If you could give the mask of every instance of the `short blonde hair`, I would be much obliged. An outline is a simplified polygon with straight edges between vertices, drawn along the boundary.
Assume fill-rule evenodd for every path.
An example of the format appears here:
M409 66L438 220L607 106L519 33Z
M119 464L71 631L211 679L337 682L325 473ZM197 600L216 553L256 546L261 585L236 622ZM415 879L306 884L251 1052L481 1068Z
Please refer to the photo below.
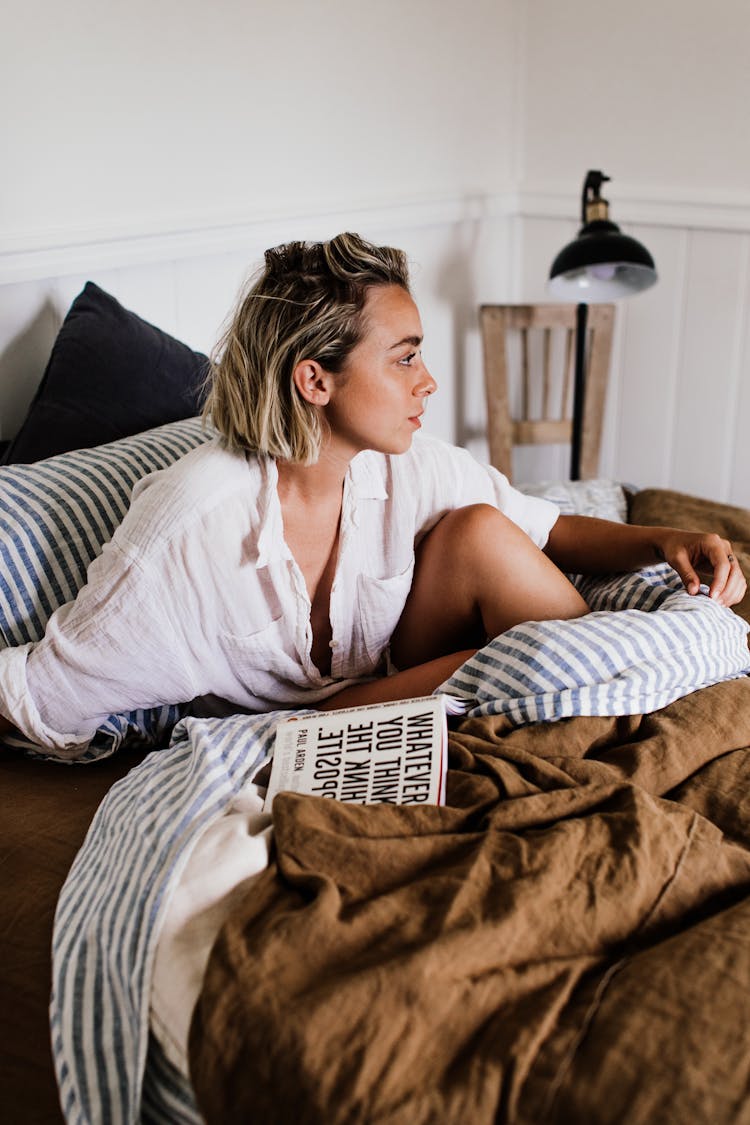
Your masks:
M369 289L379 286L397 285L409 292L408 264L404 253L394 248L372 245L356 234L344 233L325 243L293 242L265 251L265 266L242 297L213 357L204 414L232 449L266 455L292 462L311 464L318 460L323 434L318 411L299 394L292 375L300 360L314 360L334 375L341 372L349 355L362 338L366 324L363 311Z

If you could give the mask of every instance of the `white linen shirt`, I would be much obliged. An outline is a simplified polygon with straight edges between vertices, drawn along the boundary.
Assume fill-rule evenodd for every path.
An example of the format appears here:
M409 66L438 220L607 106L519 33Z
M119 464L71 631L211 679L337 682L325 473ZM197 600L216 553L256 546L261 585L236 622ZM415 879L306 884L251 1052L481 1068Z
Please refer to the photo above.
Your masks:
M201 713L314 705L351 682L383 672L384 655L412 584L415 545L446 511L481 501L497 506L543 547L559 510L547 501L522 495L497 470L481 465L467 452L425 435L417 435L409 452L394 456L365 451L353 459L345 480L337 564L330 597L331 675L321 675L311 658L310 602L303 576L284 539L274 460L228 452L217 439L197 448L166 469L150 475L136 486L129 512L88 572L87 583L74 601L55 612L41 641L0 652L0 709L36 744L65 751L85 744L108 715L161 704L201 700Z

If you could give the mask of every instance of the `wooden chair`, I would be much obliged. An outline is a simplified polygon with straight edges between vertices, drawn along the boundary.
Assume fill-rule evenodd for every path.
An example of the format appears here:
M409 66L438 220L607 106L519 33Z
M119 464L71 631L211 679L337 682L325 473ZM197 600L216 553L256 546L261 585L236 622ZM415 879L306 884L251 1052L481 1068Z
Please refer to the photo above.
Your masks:
M490 462L512 480L512 450L514 446L571 442L575 366L576 304L534 304L530 305L482 305L480 312ZM598 470L603 416L613 337L614 304L588 306L585 371L586 375L580 453L580 475L582 479L596 477Z

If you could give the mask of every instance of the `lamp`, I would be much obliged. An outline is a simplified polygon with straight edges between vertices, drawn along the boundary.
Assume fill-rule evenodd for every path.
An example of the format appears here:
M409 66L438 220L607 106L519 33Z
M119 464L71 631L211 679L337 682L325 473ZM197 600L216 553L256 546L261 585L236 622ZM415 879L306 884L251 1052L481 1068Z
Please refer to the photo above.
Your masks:
M653 258L642 244L621 232L618 226L609 220L608 201L601 197L601 185L611 179L600 171L589 171L584 182L581 207L582 226L575 239L561 250L552 263L546 290L558 299L577 302L574 392L570 478L577 481L580 476L580 451L585 393L587 307L589 303L604 303L645 290L656 282L657 276Z

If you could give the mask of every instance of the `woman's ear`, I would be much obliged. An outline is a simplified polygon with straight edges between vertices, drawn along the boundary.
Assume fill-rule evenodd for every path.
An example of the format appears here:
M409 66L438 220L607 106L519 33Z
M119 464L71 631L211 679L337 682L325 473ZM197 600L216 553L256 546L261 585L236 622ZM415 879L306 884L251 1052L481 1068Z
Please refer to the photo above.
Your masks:
M316 406L326 406L330 399L331 376L315 360L302 360L295 367L293 371L293 380L302 398Z

